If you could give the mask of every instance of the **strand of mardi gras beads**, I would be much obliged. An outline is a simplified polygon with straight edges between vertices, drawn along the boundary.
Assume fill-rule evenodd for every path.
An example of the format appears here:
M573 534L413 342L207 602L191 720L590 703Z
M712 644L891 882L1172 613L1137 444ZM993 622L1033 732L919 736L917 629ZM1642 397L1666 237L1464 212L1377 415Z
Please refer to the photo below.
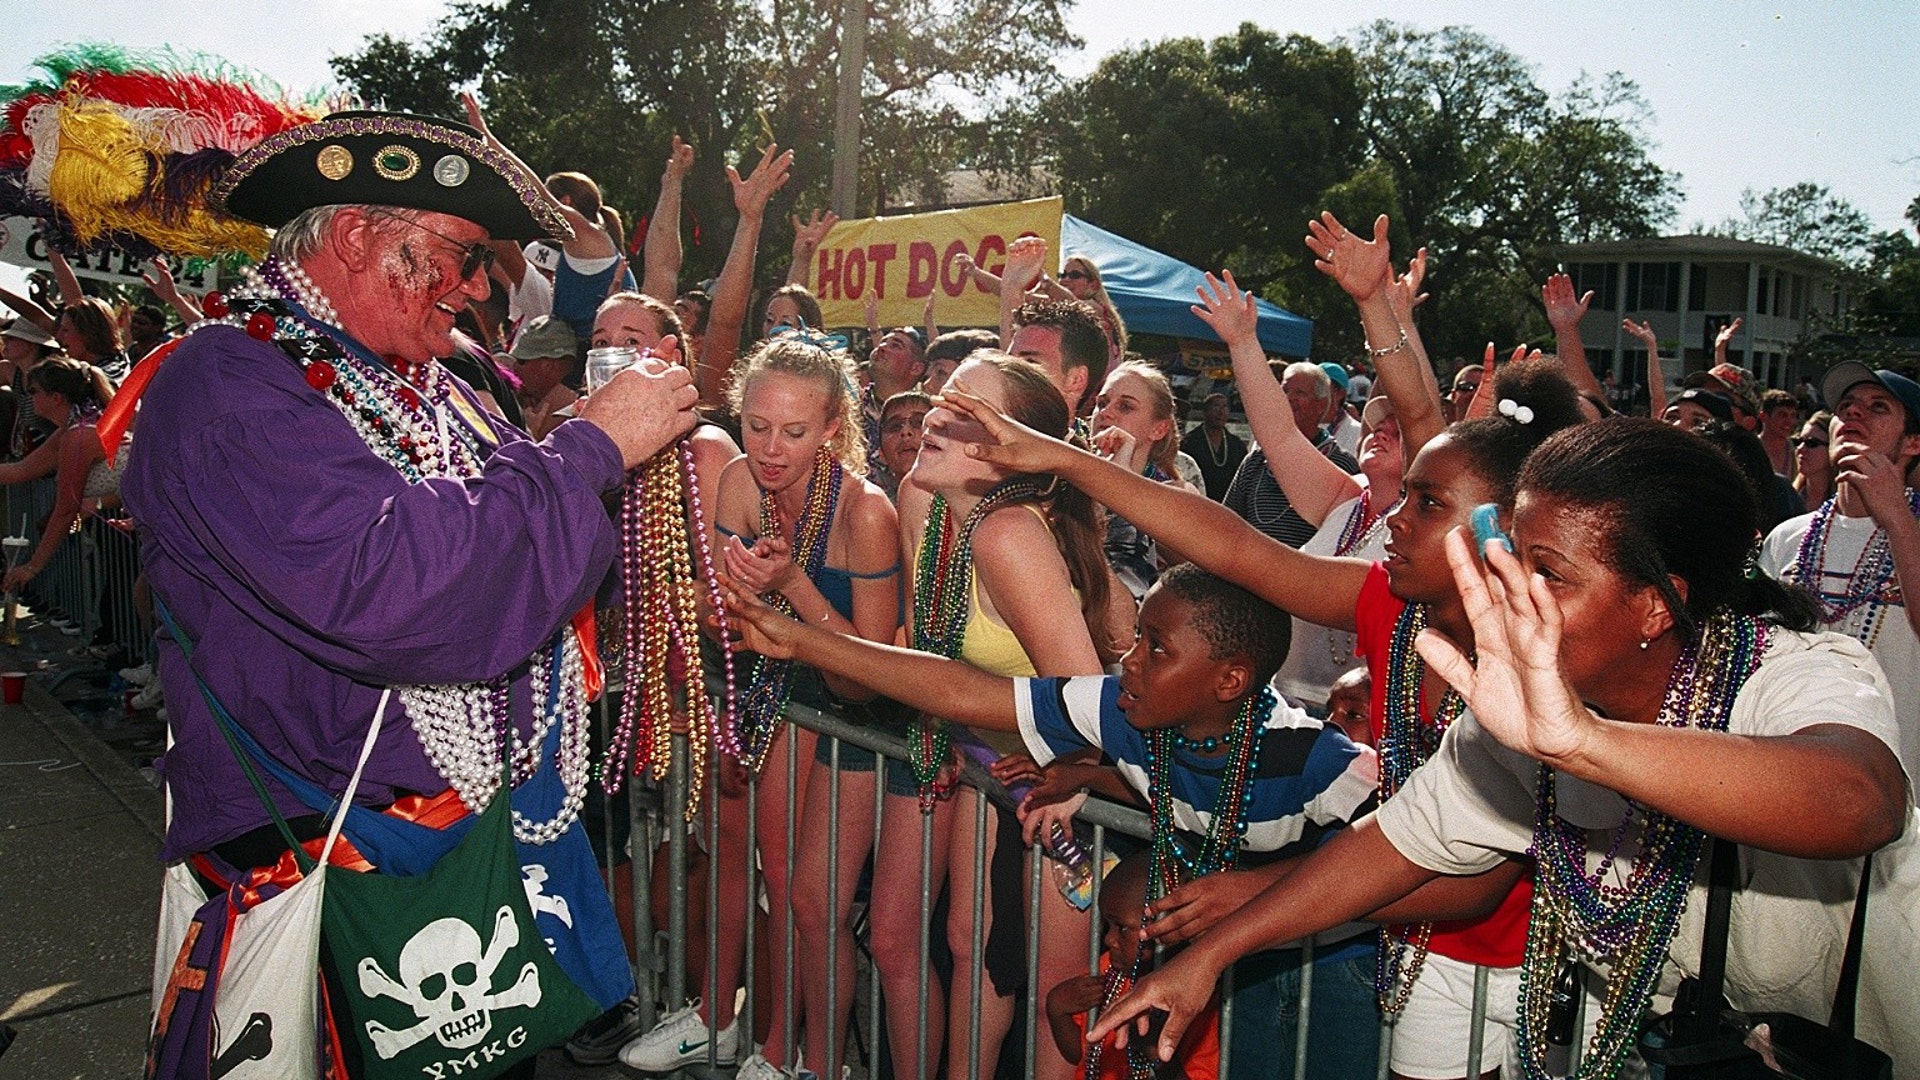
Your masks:
M1104 975L1100 1007L1103 1011L1110 1007L1138 981L1143 955L1147 950L1143 947L1136 947L1132 964L1124 966L1112 963ZM1130 1039L1126 1048L1128 1080L1153 1080L1157 1073L1157 1068L1146 1048L1141 1045L1145 1040L1137 1037ZM1103 1075L1101 1067L1103 1052L1108 1040L1104 1039L1087 1048L1082 1076L1097 1077ZM1147 909L1143 906L1142 917L1144 925Z
M757 773L765 760L791 694L792 661L761 657L757 661L740 713L742 760ZM817 578L825 565L831 527L846 470L824 445L816 454L813 472L809 479L793 549L801 571L809 580ZM773 493L761 490L759 536L785 535ZM762 595L769 604L790 618L796 615L790 602L776 590Z
M1242 703L1224 740L1189 740L1171 727L1148 731L1146 745L1152 862L1147 895L1148 908L1143 908L1142 925L1147 922L1151 903L1193 879L1233 868L1247 829L1252 797L1252 777L1257 766L1260 736L1277 701L1270 688L1265 687ZM1172 764L1177 750L1210 744L1229 746L1230 752L1219 779L1205 837L1195 857L1188 858L1180 849L1172 816L1173 793ZM1146 1040L1135 1038L1126 1047L1129 1080L1151 1080L1158 1072ZM1122 981L1110 978L1104 989L1102 1007L1107 1007L1138 979L1147 949L1139 948ZM1100 1044L1088 1050L1088 1076L1098 1075Z
M1580 955L1605 963L1609 972L1599 1020L1576 1075L1579 1080L1608 1080L1618 1073L1639 1030L1639 1021L1651 999L1687 901L1705 834L1671 817L1628 801L1627 811L1596 871L1587 870L1588 832L1557 815L1555 771L1543 764L1538 773L1534 837L1535 889L1522 968L1518 1018L1520 1060L1528 1080L1545 1080L1551 990L1560 967ZM1736 697L1769 645L1771 631L1757 620L1723 610L1712 617L1675 661L1658 720L1663 725L1725 732ZM1638 817L1638 847L1624 886L1609 886L1614 860Z
M1384 724L1379 749L1379 795L1382 802L1396 794L1416 768L1432 755L1446 729L1464 712L1465 702L1451 686L1445 690L1429 724L1421 720L1421 685L1427 668L1413 647L1419 633L1428 623L1428 610L1425 604L1409 603L1401 610L1390 639L1384 700ZM1384 1015L1392 1016L1403 1008L1428 955L1433 929L1432 922L1381 927L1376 956L1375 986L1378 1005Z
M698 587L705 587L711 601L719 595L690 439L682 439L628 480L621 507L623 589L625 594L624 650L629 686L602 773L602 783L611 794L622 786L630 746L637 754L631 769L663 780L671 761L674 706L683 699L688 722L690 783L686 817L692 819L703 796L709 741L719 745L723 752L737 752L738 739L732 670L727 665L724 725L707 695L699 639ZM725 636L724 608L720 628Z
M1214 803L1203 840L1191 858L1181 848L1173 818L1174 789L1172 779L1175 742L1173 729L1161 727L1148 732L1145 742L1151 829L1152 870L1148 900L1156 900L1191 880L1233 868L1247 828L1253 793L1251 780L1258 761L1260 735L1277 701L1270 688L1264 687L1247 698L1236 713L1228 742L1231 749L1218 780Z
M1844 631L1873 648L1889 605L1904 602L1886 531L1876 525L1849 575L1845 591L1837 594L1828 588L1826 560L1837 501L1831 497L1815 511L1785 576L1813 594L1820 606L1822 622L1834 626L1860 613L1858 625ZM1910 512L1920 517L1920 493L1910 488L1906 493Z
M949 529L948 503L943 495L934 494L915 559L912 644L915 649L954 659L960 657L970 613L973 576L972 536L979 523L996 509L1017 502L1038 502L1044 497L1041 487L1028 478L1011 478L996 485L975 505L957 529ZM922 812L929 812L951 787L938 784L938 775L948 756L950 737L944 721L922 713L916 717L913 736L909 741L910 765L919 787Z

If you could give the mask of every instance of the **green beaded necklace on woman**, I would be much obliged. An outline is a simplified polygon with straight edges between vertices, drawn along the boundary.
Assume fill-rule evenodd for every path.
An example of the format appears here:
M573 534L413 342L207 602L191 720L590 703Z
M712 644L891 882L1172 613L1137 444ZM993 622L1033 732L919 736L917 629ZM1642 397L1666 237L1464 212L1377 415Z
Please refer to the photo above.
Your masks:
M1555 771L1543 764L1539 769L1532 853L1535 860L1535 893L1530 914L1517 1015L1519 1057L1527 1080L1547 1080L1546 1056L1554 986L1565 966L1587 956L1607 964L1609 971L1601 1015L1575 1077L1579 1080L1611 1080L1622 1066L1656 986L1683 911L1704 839L1703 832L1631 800L1595 869L1588 870L1589 832L1557 815ZM1675 660L1657 723L1725 732L1738 691L1757 668L1770 640L1770 628L1756 619L1721 610ZM1629 835L1637 835L1633 864L1620 886L1608 880Z
M1014 502L1041 502L1045 489L1028 477L1014 477L998 483L973 507L956 529L949 529L949 510L946 496L936 493L929 508L915 561L912 647L956 660L960 656L971 611L973 575L972 535L980 522L994 510ZM922 714L916 719L914 735L909 743L911 768L920 788L920 803L924 813L951 787L938 784L938 774L948 755L949 733L943 720Z

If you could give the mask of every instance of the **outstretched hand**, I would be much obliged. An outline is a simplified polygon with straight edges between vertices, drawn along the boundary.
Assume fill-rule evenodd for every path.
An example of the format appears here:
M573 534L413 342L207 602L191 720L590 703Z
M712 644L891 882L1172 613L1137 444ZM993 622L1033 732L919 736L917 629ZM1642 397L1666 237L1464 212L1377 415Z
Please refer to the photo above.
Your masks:
M1407 273L1391 277L1384 288L1388 305L1396 321L1410 336L1414 333L1412 315L1414 309L1429 299L1429 294L1421 291L1428 268L1428 250L1422 246L1409 263Z
M735 206L740 213L758 218L762 216L773 194L786 184L789 179L794 155L792 150L780 151L777 143L770 143L762 152L759 162L744 180L735 167L730 165L725 169L732 188Z
M1154 1012L1167 1014L1154 1052L1160 1061L1170 1061L1190 1025L1212 999L1221 970L1210 965L1191 948L1144 977L1105 1010L1087 1032L1086 1039L1091 1046L1113 1034L1117 1047L1125 1048L1130 1037L1144 1037L1149 1032Z
M1226 871L1200 877L1186 883L1150 905L1147 910L1149 920L1143 928L1145 939L1170 945L1184 943L1200 935L1260 894L1273 880L1248 871Z
M752 652L771 659L792 659L797 651L796 639L804 624L786 616L761 599L746 586L724 573L719 578L723 600L728 611L727 628L738 633L737 639L730 644L733 652ZM709 621L717 627L720 619L714 615Z
M1054 473L1077 452L1072 446L1028 427L1008 417L991 403L971 393L963 383L949 379L937 403L972 420L984 429L986 441L964 443L967 455L1020 473Z
M1564 273L1556 273L1548 277L1542 288L1542 301L1548 321L1557 333L1563 333L1569 329L1576 329L1586 314L1595 295L1591 290L1577 297L1570 276Z
M143 282L158 298L171 304L178 299L180 295L168 264L163 257L155 256L150 262L150 270L143 270L140 275Z
M1385 286L1391 275L1388 238L1390 221L1384 213L1375 220L1372 240L1365 240L1350 231L1329 211L1323 211L1319 218L1309 220L1306 243L1316 256L1315 269L1333 278L1357 303L1369 300Z
M1648 322L1636 322L1629 318L1622 318L1622 329L1627 333L1640 340L1646 347L1649 352L1658 352L1658 338Z
M1223 270L1219 278L1207 272L1204 285L1195 289L1201 303L1190 307L1191 312L1204 322L1230 347L1236 343L1257 339L1258 311L1253 294L1239 289L1231 270Z
M1743 325L1743 317L1737 315L1731 322L1721 328L1716 335L1715 342L1715 355L1716 363L1726 362L1728 347Z
M1477 661L1469 661L1461 647L1433 627L1422 631L1415 644L1420 656L1462 696L1480 726L1506 747L1545 763L1564 760L1578 751L1596 721L1560 670L1559 652L1564 617L1544 578L1527 572L1515 556L1496 540L1486 543L1484 564L1473 550L1469 532L1459 526L1446 539L1446 556L1473 631Z
M1009 244L1002 276L1003 288L1012 288L1017 293L1022 293L1039 283L1047 253L1047 245L1045 239L1035 236L1017 238Z
M694 162L694 148L675 133L672 137L670 154L665 164L661 183L680 183L690 171Z
M795 234L795 249L810 253L818 248L825 236L839 221L837 214L816 208L811 212L810 217L804 220L797 214L792 215L791 220Z

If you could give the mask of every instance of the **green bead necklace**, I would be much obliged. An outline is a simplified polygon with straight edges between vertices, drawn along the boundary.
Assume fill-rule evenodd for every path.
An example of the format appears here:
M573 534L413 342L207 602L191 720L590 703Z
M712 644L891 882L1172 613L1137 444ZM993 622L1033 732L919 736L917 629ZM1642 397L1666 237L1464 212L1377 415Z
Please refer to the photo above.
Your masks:
M960 657L971 610L973 575L972 536L979 523L995 510L1015 502L1042 502L1045 491L1029 478L1011 478L998 484L969 512L956 531L949 528L949 509L944 495L934 494L915 559L912 645L917 650L955 659ZM914 736L910 741L910 764L919 786L922 812L930 812L934 804L951 786L938 784L938 775L949 754L949 735L945 722L923 713L916 718Z

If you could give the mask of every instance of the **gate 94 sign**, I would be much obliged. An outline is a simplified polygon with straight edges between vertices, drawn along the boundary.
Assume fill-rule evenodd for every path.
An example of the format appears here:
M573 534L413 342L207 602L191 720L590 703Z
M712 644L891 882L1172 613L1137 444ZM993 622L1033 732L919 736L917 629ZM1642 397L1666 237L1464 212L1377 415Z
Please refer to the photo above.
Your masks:
M48 247L38 220L19 216L0 218L0 260L31 270L50 270ZM106 249L68 258L69 263L78 277L138 286L142 284L141 274L151 268L148 262L115 249ZM177 265L174 270L174 279L183 290L204 292L215 287L216 275L214 266L206 265L198 274L190 275Z

